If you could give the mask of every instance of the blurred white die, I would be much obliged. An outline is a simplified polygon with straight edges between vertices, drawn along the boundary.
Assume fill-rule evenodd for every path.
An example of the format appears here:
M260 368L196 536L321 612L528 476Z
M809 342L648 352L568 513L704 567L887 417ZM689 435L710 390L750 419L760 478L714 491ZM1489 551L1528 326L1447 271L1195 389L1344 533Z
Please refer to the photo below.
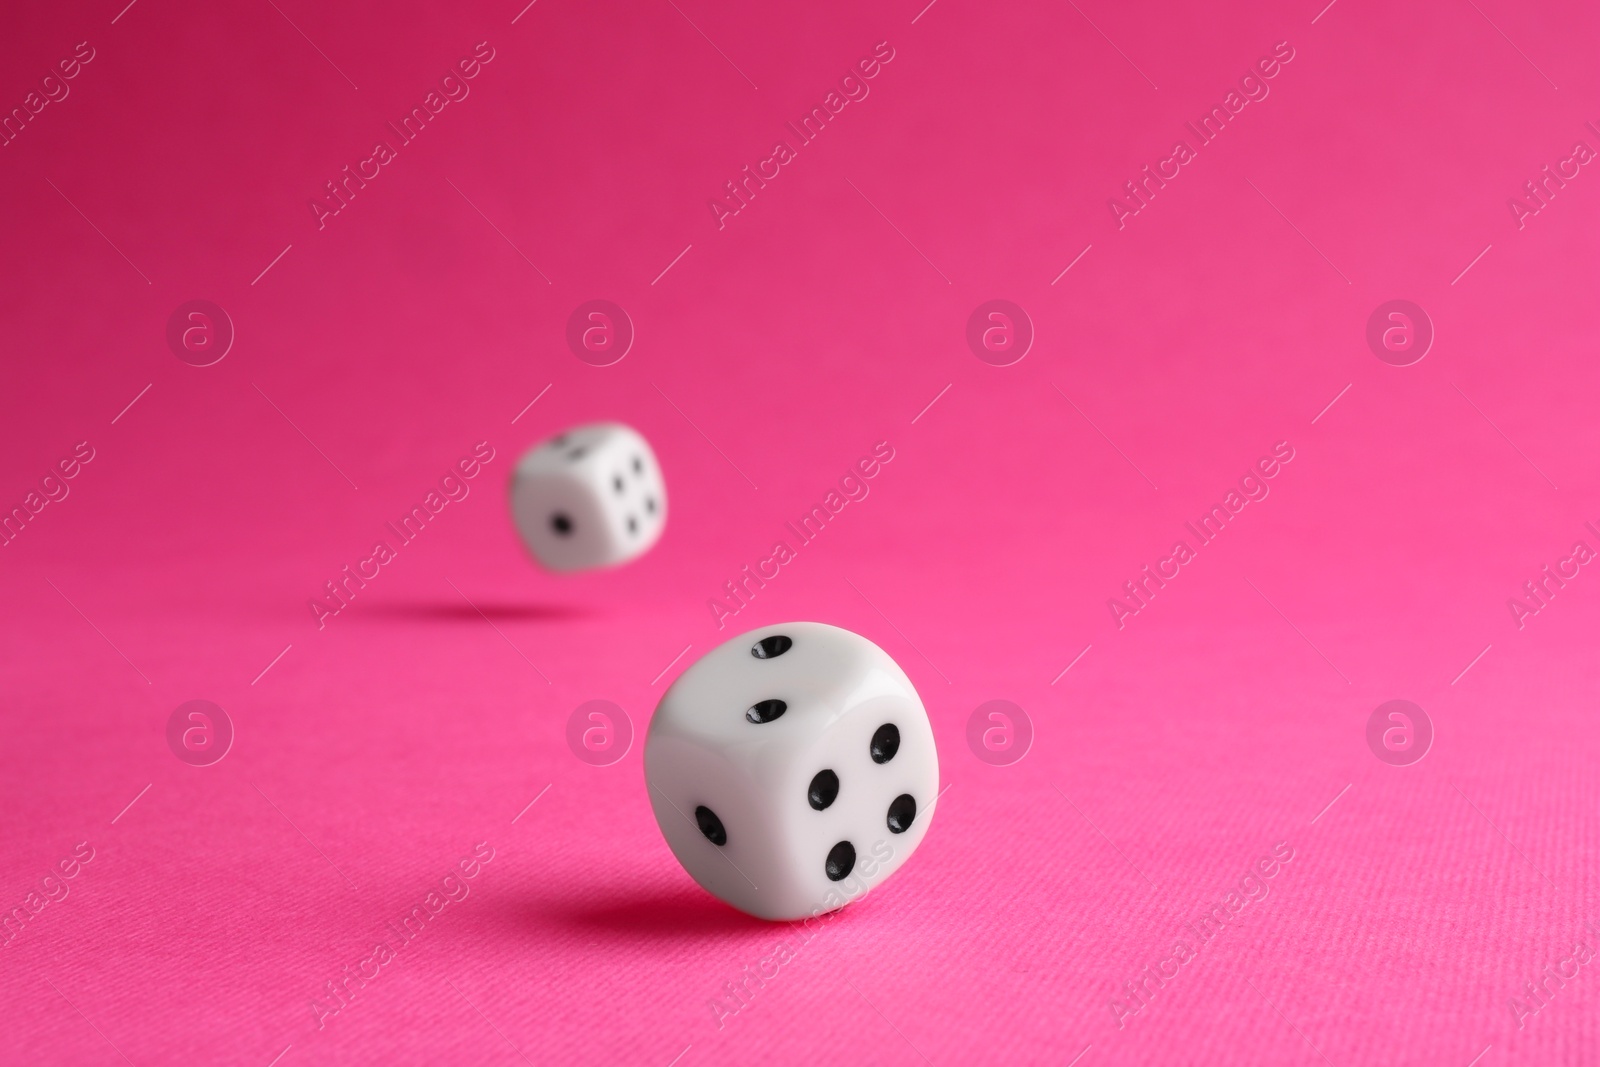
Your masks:
M828 624L797 622L757 629L714 648L685 671L665 693L650 723L644 756L647 786L658 825L677 859L703 888L742 911L770 920L793 920L833 910L861 896L899 868L922 841L938 791L938 760L931 726L923 704L905 672L880 648L862 636Z
M595 423L573 428L530 449L521 457L511 477L511 508L514 521L525 547L548 569L563 572L613 566L641 555L659 539L665 525L667 504L665 487L655 455L644 438L630 427L617 423Z

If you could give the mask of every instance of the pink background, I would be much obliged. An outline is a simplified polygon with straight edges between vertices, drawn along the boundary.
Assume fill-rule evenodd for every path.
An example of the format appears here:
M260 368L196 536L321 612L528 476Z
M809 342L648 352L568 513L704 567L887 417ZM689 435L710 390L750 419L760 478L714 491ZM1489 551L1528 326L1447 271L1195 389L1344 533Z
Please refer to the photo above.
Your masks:
M81 440L96 456L0 555L4 624L0 907L20 906L79 841L95 856L0 952L3 1063L873 1063L1600 1063L1600 965L1586 964L1535 1013L1511 999L1596 933L1599 576L1588 565L1520 629L1506 602L1600 523L1594 166L1520 226L1506 201L1582 141L1600 150L1600 9L1581 3L1115 5L615 3L324 4L115 1L9 10L0 39L0 106L11 109L81 40L95 56L0 154L5 226L0 506L11 509ZM645 802L638 743L615 765L587 766L565 744L566 717L586 699L620 703L639 734L675 673L738 630L803 617L863 632L902 662L927 700L947 786L925 845L895 879L827 925L733 1015L709 1005L793 931L744 918L701 892L670 857ZM673 518L658 548L626 569L558 580L524 558L507 519L504 480L522 448L575 422L624 419L653 441L669 478ZM307 603L480 440L496 453L471 490L320 630ZM1120 630L1106 603L1279 440L1296 456L1220 536ZM707 602L879 440L896 458L721 632ZM856 101L720 231L706 203L883 40L895 53ZM482 40L495 58L322 230L307 203ZM1120 231L1106 203L1283 40L1295 58ZM311 1002L481 841L495 851L469 889L320 1029ZM1112 1004L1280 841L1294 859L1135 1015ZM566 349L566 317L592 297L626 307L638 336L625 360L596 369ZM1038 338L1015 366L987 366L965 346L968 314L993 297L1022 305ZM196 369L167 349L167 317L191 298L225 307L238 338L222 362ZM1438 334L1422 362L1394 368L1366 347L1367 316L1396 297L1422 305ZM193 698L221 704L238 735L221 763L188 767L166 746L167 717ZM1023 706L1037 735L1021 762L991 767L967 749L967 716L994 698ZM1391 698L1417 702L1437 733L1420 763L1391 767L1366 746L1367 716Z

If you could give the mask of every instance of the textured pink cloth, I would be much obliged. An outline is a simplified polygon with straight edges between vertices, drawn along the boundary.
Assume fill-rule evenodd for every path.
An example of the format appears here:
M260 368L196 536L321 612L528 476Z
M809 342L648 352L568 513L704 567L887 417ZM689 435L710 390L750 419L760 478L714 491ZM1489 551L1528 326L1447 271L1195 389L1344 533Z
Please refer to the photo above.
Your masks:
M0 846L2 1064L620 1063L1543 1064L1600 1063L1596 633L1600 633L1597 305L1600 8L1580 3L1133 5L571 3L112 4L9 11L0 41L5 147L0 509L24 509L0 554L4 631ZM651 708L678 671L734 632L787 619L822 619L869 635L907 668L931 711L945 788L924 846L891 882L813 931L749 920L698 890L664 847L645 798L639 756ZM536 569L512 536L504 482L523 447L574 422L606 418L635 425L659 451L672 499L663 542L630 567L558 580ZM625 307L636 336L620 363L590 366L567 348L568 315L596 297ZM619 763L589 766L567 746L568 715L596 698L624 708L634 735ZM966 342L973 309L1000 298L1023 308L1034 336L1021 362L990 366ZM174 709L193 699L220 705L235 736L220 763L188 766L167 740ZM224 308L235 336L220 362L194 367L174 356L168 320L192 299ZM1020 763L988 764L967 743L973 709L997 699L1023 708L1034 738ZM1434 737L1421 762L1393 766L1368 745L1369 717L1390 699L1420 706ZM894 455L810 544L787 530L881 441ZM1411 366L1423 323L1371 316L1391 299L1420 306L1434 336ZM409 544L388 527L435 492L440 509ZM795 555L761 586L745 580L783 539ZM190 338L189 363L216 355L215 316ZM1212 541L1192 532L1216 504L1228 521ZM446 478L484 441L475 477Z

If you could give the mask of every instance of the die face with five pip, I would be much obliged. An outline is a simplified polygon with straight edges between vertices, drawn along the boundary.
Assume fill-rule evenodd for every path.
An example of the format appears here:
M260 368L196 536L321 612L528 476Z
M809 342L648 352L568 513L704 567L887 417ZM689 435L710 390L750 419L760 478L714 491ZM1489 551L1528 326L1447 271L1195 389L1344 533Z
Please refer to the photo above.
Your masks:
M647 788L658 823L675 857L703 888L738 909L768 920L794 920L840 908L879 884L903 864L925 835L937 793L939 763L926 710L907 675L881 648L862 636L828 624L797 622L756 629L714 648L682 674L667 691L652 717L644 754Z
M620 423L597 423L575 427L526 451L513 471L510 490L512 516L523 543L542 565L551 571L566 572L614 566L640 556L659 539L666 521L667 498L659 464L644 437Z

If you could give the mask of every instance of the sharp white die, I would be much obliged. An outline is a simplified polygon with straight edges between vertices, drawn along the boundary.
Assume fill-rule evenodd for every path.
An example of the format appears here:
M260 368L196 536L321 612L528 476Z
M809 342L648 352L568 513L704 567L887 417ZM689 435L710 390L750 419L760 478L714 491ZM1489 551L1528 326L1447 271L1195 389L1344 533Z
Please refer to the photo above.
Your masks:
M597 423L576 427L526 451L513 471L510 491L512 516L525 547L549 570L566 572L614 566L640 556L660 538L666 521L667 501L665 487L656 457L645 439L630 427L617 423Z
M926 834L938 788L938 758L927 712L908 677L886 652L861 635L830 625L800 621L753 630L716 647L688 668L665 693L650 724L643 760L651 804L664 836L677 859L702 887L742 911L770 920L793 920L840 908L882 882L905 862Z

